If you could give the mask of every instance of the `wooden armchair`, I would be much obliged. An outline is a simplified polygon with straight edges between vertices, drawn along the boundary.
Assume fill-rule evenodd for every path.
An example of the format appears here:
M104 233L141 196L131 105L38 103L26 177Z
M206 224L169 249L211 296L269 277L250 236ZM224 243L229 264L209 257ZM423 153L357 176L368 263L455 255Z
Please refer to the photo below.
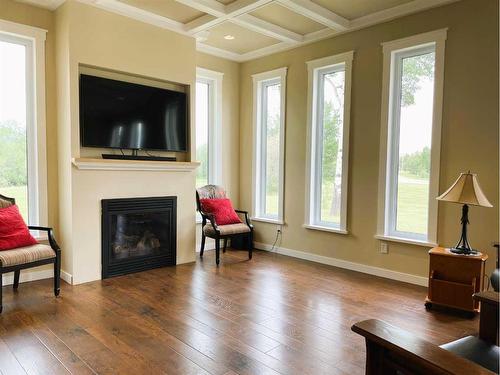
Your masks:
M247 211L239 210L235 210L237 214L243 214L246 222L242 223L225 225L217 225L212 214L204 212L200 203L200 199L220 199L227 198L225 190L221 186L213 185L207 185L197 189L196 194L197 209L202 217L202 233L200 253L200 257L203 257L206 237L212 238L215 240L216 250L216 264L219 265L220 261L220 239L224 240L223 251L225 253L227 245L227 240L232 237L241 236L248 236L248 245L249 259L252 259L253 241L253 226L250 221L249 215Z
M498 343L498 293L492 292L481 292L474 295L475 299L481 302L480 328L478 337L469 336L444 345L440 347L419 338L413 334L376 319L361 321L352 326L353 331L365 337L367 354L366 359L366 375L407 375L411 374L428 375L489 375L498 373L499 350Z
M0 251L0 314L2 311L2 275L10 272L14 272L14 279L13 287L16 292L19 286L20 270L35 267L47 264L54 264L54 293L57 297L60 292L60 279L61 257L61 251L54 237L52 228L37 226L27 226L31 230L46 231L48 236L49 245L40 244L8 250ZM0 208L4 208L14 204L16 200L0 195Z

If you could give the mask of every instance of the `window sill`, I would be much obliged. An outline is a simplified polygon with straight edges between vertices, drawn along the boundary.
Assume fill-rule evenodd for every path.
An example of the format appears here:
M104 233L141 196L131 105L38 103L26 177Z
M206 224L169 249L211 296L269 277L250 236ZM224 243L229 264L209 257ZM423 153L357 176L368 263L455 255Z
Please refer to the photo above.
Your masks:
M409 239L398 237L382 235L375 235L375 238L384 241L396 242L414 245L428 247L436 247L439 245L437 244L432 242L416 240L414 239Z
M260 222L273 224L280 225L284 225L285 223L283 220L277 219L263 218L253 217L252 216L251 221L255 221Z
M303 227L307 229L322 231L330 232L340 234L346 235L350 233L347 230L338 228L323 226L318 225L304 224Z

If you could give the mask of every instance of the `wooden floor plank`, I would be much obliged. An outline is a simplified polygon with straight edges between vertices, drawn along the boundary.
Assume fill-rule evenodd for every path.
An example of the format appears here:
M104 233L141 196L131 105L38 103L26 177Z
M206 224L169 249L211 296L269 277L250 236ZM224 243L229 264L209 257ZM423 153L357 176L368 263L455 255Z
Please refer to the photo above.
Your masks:
M273 254L256 251L252 260L248 261L246 252L229 250L222 258L221 267L215 267L214 254L210 251L196 263L158 269L76 286L63 285L60 298L53 298L50 280L21 284L18 294L4 287L4 311L0 318L0 374L183 374L247 375L260 374L343 374L355 375L364 373L365 349L363 339L349 330L355 321L378 317L439 345L477 331L477 318L470 320L459 315L436 311L427 312L424 308L425 288Z

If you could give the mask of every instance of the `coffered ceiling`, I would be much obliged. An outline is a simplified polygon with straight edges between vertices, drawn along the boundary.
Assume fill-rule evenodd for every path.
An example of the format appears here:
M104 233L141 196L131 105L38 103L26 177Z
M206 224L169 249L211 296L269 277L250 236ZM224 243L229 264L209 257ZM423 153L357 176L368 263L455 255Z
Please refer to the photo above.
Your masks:
M197 41L197 49L204 52L237 61L245 61L295 47L339 34L362 28L459 0L77 0L97 7L164 28L195 37ZM54 10L66 0L18 0Z

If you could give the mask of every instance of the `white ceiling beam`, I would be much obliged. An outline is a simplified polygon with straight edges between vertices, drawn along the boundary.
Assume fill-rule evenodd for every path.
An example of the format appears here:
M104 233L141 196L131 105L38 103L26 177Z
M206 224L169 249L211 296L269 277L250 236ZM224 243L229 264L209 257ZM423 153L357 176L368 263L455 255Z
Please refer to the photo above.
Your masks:
M275 0L237 0L225 6L227 16L233 17L237 17L237 16L249 13L261 7L274 1Z
M303 37L302 35L281 27L263 20L259 18L253 16L249 14L245 14L231 20L232 22L251 30L270 37L286 42L295 43L299 43L303 41Z
M214 16L219 17L225 16L226 12L225 5L215 0L175 0L178 2L195 9L200 11Z
M323 7L308 0L277 0L280 4L297 13L307 17L317 22L336 30L342 31L347 30L350 26L350 21Z
M219 18L213 16L208 14L207 14L193 20L189 22L184 25L184 30L192 35L205 31L224 21Z
M192 35L209 29L220 23L227 21L231 21L236 17L246 14L264 5L275 0L237 0L226 6L214 0L175 0L208 14L200 17L186 24L183 30ZM215 16L215 19L210 16Z

